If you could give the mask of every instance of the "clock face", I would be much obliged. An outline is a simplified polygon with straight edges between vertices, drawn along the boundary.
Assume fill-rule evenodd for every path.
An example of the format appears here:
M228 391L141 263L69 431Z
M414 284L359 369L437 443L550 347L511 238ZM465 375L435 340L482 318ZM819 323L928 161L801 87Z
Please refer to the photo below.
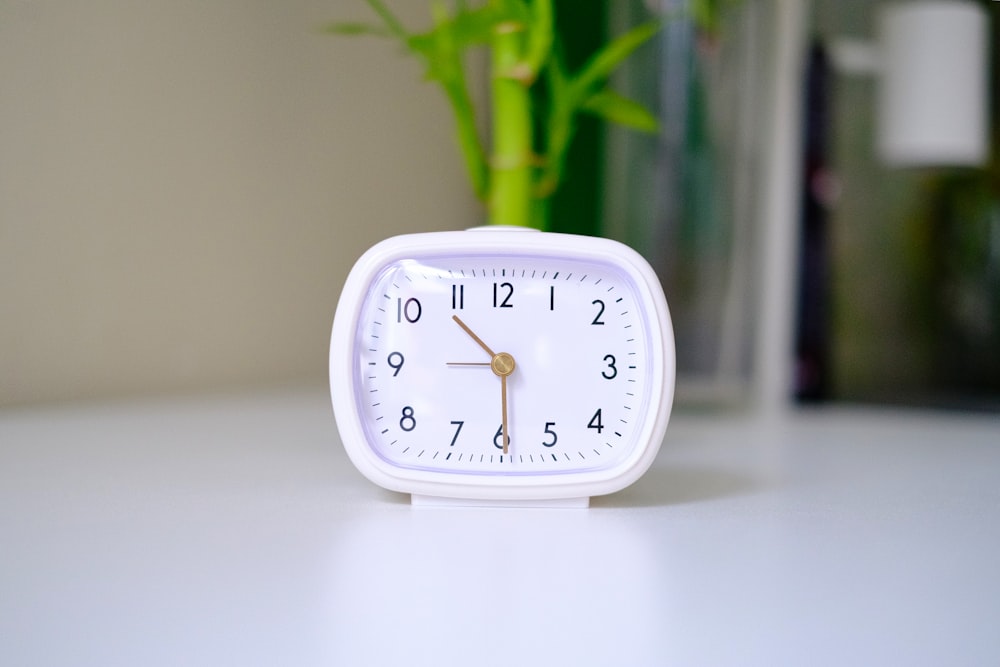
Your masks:
M437 253L429 251L391 260L372 277L358 312L350 359L355 410L369 448L389 467L419 471L527 478L599 471L620 466L648 444L650 425L662 399L664 344L649 298L633 276L612 260L567 258L554 249L538 248L521 253Z

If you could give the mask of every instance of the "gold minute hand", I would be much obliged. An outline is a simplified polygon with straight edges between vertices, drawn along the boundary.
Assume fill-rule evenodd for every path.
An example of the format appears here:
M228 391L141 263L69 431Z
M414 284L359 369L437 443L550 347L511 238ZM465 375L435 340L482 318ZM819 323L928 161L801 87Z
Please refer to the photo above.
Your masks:
M508 418L507 383L507 377L514 371L516 364L514 359L509 353L503 352L493 356L491 363L491 370L501 379L501 402L502 420L501 424L503 443L502 452L507 455L510 440Z
M508 417L507 392L507 374L500 375L501 387L502 423L501 421L502 435L502 443L503 441L502 451L505 455L508 453L510 438L509 434Z

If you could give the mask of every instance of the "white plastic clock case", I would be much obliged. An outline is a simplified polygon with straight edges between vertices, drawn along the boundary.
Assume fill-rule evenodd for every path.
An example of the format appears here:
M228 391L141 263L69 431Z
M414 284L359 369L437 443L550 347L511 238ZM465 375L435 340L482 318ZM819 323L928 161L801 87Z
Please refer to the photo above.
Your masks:
M522 228L478 227L463 231L418 233L393 237L378 243L361 256L347 278L335 314L330 347L330 376L331 398L340 436L349 458L364 476L385 489L412 494L414 504L448 503L478 505L508 505L586 507L590 497L609 494L629 486L647 471L659 450L670 417L675 383L675 348L669 311L657 275L639 253L616 241L602 238L544 232ZM660 345L650 344L651 367L649 412L628 458L611 468L576 473L540 474L528 476L449 473L397 467L381 459L368 444L356 401L355 342L358 323L368 288L382 269L403 259L436 259L460 256L503 256L519 257L571 259L615 266L623 270L638 288L651 341L660 340Z

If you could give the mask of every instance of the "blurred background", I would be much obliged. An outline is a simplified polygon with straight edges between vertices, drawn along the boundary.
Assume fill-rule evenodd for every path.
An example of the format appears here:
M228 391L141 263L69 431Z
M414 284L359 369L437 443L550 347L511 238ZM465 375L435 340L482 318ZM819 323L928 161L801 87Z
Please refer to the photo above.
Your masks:
M448 106L421 78L420 67L383 42L335 39L320 32L328 21L368 19L364 2L125 1L1 0L0 17L0 405L302 383L324 384L330 325L340 287L356 257L375 241L405 231L452 229L474 224L479 214L453 146ZM428 19L424 3L400 3L400 13L417 26Z
M483 222L454 145L450 113L438 89L421 81L421 67L388 41L327 37L320 28L329 22L369 20L369 10L361 0L260 2L0 0L0 406L277 386L325 385L329 329L342 282L355 259L372 243L397 233L465 228ZM732 0L708 3L720 10L709 24L675 19L621 71L618 86L658 110L664 131L655 139L582 122L569 181L553 206L556 229L617 237L645 253L663 279L678 339L678 400L686 406L732 407L793 401L850 401L1000 410L1000 194L994 114L988 111L983 156L975 160L919 159L902 164L880 155L884 2L864 0ZM638 20L679 5L671 0L556 2L571 64ZM997 2L968 0L982 14L984 65L954 78L984 80L983 110L996 109ZM429 23L426 2L391 3L410 27Z

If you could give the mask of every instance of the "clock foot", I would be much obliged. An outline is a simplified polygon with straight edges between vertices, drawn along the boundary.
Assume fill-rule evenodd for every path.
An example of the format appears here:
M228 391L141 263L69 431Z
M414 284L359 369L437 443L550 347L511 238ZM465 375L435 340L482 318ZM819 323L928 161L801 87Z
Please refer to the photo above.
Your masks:
M474 499L442 497L412 494L410 503L414 506L470 507L521 508L554 508L585 509L589 507L589 497L546 499Z

